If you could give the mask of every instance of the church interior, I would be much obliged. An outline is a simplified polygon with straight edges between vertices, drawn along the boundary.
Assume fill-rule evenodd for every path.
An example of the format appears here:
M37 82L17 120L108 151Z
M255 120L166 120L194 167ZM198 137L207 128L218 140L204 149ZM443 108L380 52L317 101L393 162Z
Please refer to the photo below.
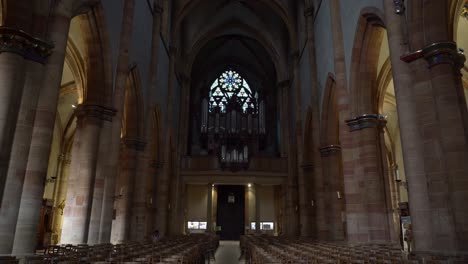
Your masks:
M463 51L468 48L468 0L52 0L48 1L0 0L0 263L128 263L249 263L253 264L312 263L468 263L468 98L468 65Z

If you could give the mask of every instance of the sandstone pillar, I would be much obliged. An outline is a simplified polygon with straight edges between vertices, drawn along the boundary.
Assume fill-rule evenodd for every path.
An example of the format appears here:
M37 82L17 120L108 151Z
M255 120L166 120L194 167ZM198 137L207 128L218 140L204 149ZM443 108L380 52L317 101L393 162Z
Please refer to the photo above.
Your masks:
M279 97L279 102L281 125L283 151L282 156L287 156L288 160L288 175L284 187L285 210L284 217L284 234L291 235L299 235L299 215L298 178L297 172L298 172L296 156L297 156L296 149L293 143L297 143L295 135L292 131L290 124L289 106L291 81L286 80L278 83Z
M15 254L20 254L33 253L36 248L36 243L37 229L44 191L44 182L47 174L48 162L53 135L58 97L64 62L69 28L72 15L71 5L71 1L62 1L55 4L51 22L47 38L55 45L54 50L48 60L44 70L43 79L41 83L42 87L38 100L37 108L35 112L35 118L26 170L20 209L17 222L14 248Z
M148 158L145 152L146 146L145 142L138 141L138 146L136 146L136 154L137 166L134 179L132 184L133 188L131 198L131 208L129 208L130 218L129 216L130 232L130 240L135 241L140 241L144 239L146 233L148 233L146 229L147 207L147 200L149 192L148 191L151 186L148 186L148 174L150 167L150 163Z
M112 243L120 243L130 239L130 230L131 200L133 193L133 182L135 177L137 166L137 155L139 147L138 141L123 138L121 147L119 165L119 171L117 183L117 188L115 192L115 206L116 214L115 219L112 224Z
M142 240L147 235L151 235L153 224L150 225L148 218L155 218L148 213L153 213L152 208L148 208L148 200L151 194L150 191L155 187L151 182L150 177L155 177L149 174L154 171L151 167L151 156L153 155L151 147L148 147L138 155L137 172L135 179L134 194L132 205L131 232L132 236L132 240ZM151 73L148 80L149 93L145 102L145 112L146 120L144 127L143 137L147 144L159 140L158 135L154 135L153 124L151 121L155 108L155 94L157 91L157 77L160 40L160 33L162 8L156 4L153 11L152 40L150 65L149 69ZM153 207L153 200L149 206Z
M439 10L446 10L448 1L434 1L418 7L419 0L412 3L417 9L411 8L412 13L408 28L410 33L409 40L404 32L406 24L404 16L396 15L392 1L385 1L385 13L388 26L389 43L400 124L405 171L408 185L410 212L413 225L414 251L418 253L428 252L449 254L468 253L468 210L464 202L468 197L467 179L468 171L468 135L466 102L462 92L460 70L465 60L464 56L458 52L456 45L448 39L446 14ZM433 17L429 23L421 23L424 15ZM400 43L411 43L411 47ZM400 58L408 64L403 63Z
M176 80L175 71L175 64L177 51L176 47L172 46L171 45L170 50L168 89L167 94L165 132L164 135L165 138L163 148L163 166L158 177L158 189L157 193L158 197L157 201L156 218L156 226L161 235L165 236L168 232L168 210L172 210L171 207L175 207L171 203L170 197L171 175L173 175L172 169L173 165L173 146L175 138L173 138L174 100L174 85Z
M102 125L102 121L106 119L111 120L115 111L96 105L83 104L78 106L76 110L77 120L77 126L72 153L70 174L68 181L67 196L64 213L62 237L61 242L65 244L76 244L87 243L88 239L88 232L89 228L95 178L100 134L100 130Z
M345 212L344 204L343 181L341 167L342 160L341 159L341 147L337 145L328 145L320 148L322 159L323 177L325 181L324 185L328 187L325 189L326 211L326 220L328 227L329 235L327 239L336 241L345 240L345 223L343 220L343 216Z
M320 144L320 119L319 115L320 97L319 87L317 77L317 69L316 56L315 41L314 18L314 9L310 2L312 1L306 1L306 9L304 14L306 18L307 38L307 45L309 56L310 74L311 90L311 95L312 123L311 127L313 140L311 160L312 162L311 172L313 176L314 182L318 181L319 183L322 179L326 179L322 171L322 162L319 150ZM316 215L317 219L316 218L317 225L323 225L322 219L320 221L320 215ZM316 199L319 207L316 209L320 209L321 200L319 196L319 199ZM308 200L308 204L312 203ZM315 232L312 229L312 234ZM321 211L317 211L318 214Z
M356 143L353 149L355 155L353 160L354 164L353 177L345 180L347 213L348 237L351 241L360 242L369 242L390 241L390 223L388 217L388 210L386 185L382 162L381 149L381 137L380 132L387 122L384 117L376 115L363 115L346 121L348 125Z
M102 172L104 181L103 200L99 232L99 243L109 243L111 238L113 213L114 207L114 199L119 195L115 193L116 183L116 179L118 174L119 164L119 153L121 141L121 136L122 120L125 96L125 87L129 72L129 52L132 35L134 12L135 0L125 0L123 10L122 29L120 33L119 52L116 71L115 84L113 98L113 105L116 114L112 123L112 127L110 135L110 143L107 148L109 155L107 159L103 162L106 169Z
M0 59L0 99L0 142L1 146L0 155L1 162L0 167L0 184L1 188L0 195L0 212L2 216L0 222L0 254L10 254L12 250L19 210L24 180L24 173L28 156L34 120L34 112L41 86L36 84L41 84L43 64L50 53L52 46L21 31L8 28L0 27L0 34L3 39L0 48L1 52Z
M107 167L108 162L107 161L109 155L108 150L109 152L108 146L111 144L112 122L103 122L102 127L100 132L99 147L97 162L96 173L93 189L92 202L87 244L93 245L99 243L100 232L102 215L104 202L104 194L106 170L110 168Z

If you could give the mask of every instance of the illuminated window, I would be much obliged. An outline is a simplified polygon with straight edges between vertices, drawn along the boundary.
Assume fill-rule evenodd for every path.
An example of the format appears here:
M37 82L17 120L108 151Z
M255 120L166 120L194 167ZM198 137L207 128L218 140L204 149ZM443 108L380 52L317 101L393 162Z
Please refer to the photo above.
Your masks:
M224 113L226 112L227 105L232 97L236 95L239 105L241 106L244 113L251 109L254 113L255 111L258 98L258 93L253 94L251 89L249 85L246 80L239 75L236 71L232 70L227 70L218 77L213 83L210 90L209 105L209 111L211 112L215 107L219 107L221 112Z

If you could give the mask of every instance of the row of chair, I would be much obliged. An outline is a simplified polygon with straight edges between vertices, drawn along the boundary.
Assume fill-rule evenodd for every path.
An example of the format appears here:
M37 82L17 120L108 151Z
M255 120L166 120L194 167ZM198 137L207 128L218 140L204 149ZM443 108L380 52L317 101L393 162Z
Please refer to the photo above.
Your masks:
M167 238L163 238L155 243L149 242L128 242L120 244L79 245L71 245L51 246L45 250L44 254L39 256L29 257L26 262L30 264L79 264L83 263L102 264L112 264L116 263L127 264L156 263L179 264L199 264L204 263L206 257L213 255L219 244L219 238L213 235L201 234Z
M398 264L402 263L407 264L414 264L425 263L429 264L450 263L468 263L468 259L464 257L428 256L417 256L409 255L402 251L398 245L394 244L369 244L351 245L344 243L318 241L311 239L301 238L276 237L264 235L249 235L241 237L241 250L245 253L247 263L254 264L317 264L321 263L326 264Z

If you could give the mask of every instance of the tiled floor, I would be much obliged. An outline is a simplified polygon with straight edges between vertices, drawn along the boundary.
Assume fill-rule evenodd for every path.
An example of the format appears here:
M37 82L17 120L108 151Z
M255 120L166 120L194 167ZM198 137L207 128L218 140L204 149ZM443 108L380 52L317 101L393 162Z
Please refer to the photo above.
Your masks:
M245 263L243 259L239 261L239 257L241 253L239 246L239 241L220 241L220 245L215 255L216 259L216 264L243 264Z

